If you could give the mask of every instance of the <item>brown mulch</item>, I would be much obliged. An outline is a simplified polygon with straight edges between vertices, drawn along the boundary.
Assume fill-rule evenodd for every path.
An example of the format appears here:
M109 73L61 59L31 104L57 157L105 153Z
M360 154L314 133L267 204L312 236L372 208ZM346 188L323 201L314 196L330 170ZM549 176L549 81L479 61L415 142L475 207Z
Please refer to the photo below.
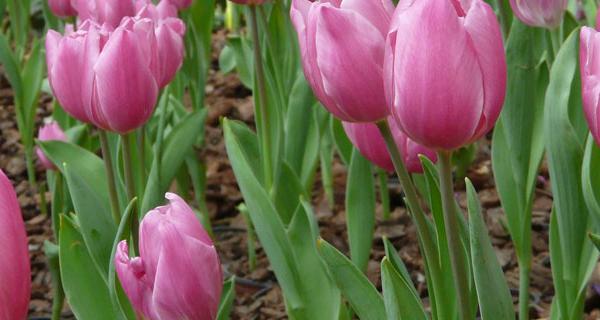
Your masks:
M226 156L219 118L223 116L242 120L252 125L253 109L250 91L244 87L235 75L224 75L218 71L218 53L224 44L225 34L217 31L214 42L213 67L210 72L206 103L209 109L208 124L206 128L206 145L200 156L207 165L207 186L206 197L215 232L216 242L226 274L237 276L235 304L232 315L232 319L286 319L285 308L280 289L260 244L256 242L257 254L257 265L254 270L250 270L247 256L245 222L235 207L243 200ZM22 209L27 229L32 270L32 293L30 307L30 316L44 318L50 315L51 302L50 277L43 252L43 241L53 238L49 219L39 213L39 197L30 186L27 180L23 150L15 120L11 91L6 80L0 76L0 166L14 183ZM421 295L426 296L425 279L422 260L418 249L415 229L402 206L398 183L391 179L392 218L386 222L378 218L368 276L380 288L379 263L384 254L382 236L387 236L399 250ZM489 143L485 141L480 144L479 156L467 175L474 181L484 208L484 214L497 255L509 282L515 302L518 294L518 270L513 246L502 222L505 218L493 182L489 157ZM548 246L549 213L552 203L547 174L543 169L533 210L533 250L534 254L531 289L532 303L531 318L543 318L548 316L553 293ZM316 190L313 201L323 238L344 251L348 251L344 210L345 168L337 161L334 165L335 204L333 211L329 208L321 190ZM600 319L600 299L597 294L590 291L586 310L590 312L587 319ZM42 95L38 116L38 122L49 115L50 97ZM465 193L459 189L457 193L460 203L464 206ZM38 181L44 181L44 172L38 169ZM378 205L377 216L381 217L382 206ZM65 308L64 317L69 318L71 313Z

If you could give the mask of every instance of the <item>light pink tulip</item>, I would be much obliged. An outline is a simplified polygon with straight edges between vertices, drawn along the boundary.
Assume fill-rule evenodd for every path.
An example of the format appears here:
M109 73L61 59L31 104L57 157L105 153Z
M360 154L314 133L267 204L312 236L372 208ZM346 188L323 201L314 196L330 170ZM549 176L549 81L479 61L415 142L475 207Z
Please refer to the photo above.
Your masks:
M125 18L119 27L112 31L105 25L101 27L87 20L77 31L63 37L54 31L49 31L46 41L47 60L50 85L56 97L65 110L79 120L93 124L103 129L120 133L130 132L145 123L152 114L158 94L158 82L161 78L158 45L154 29L155 24L151 19L139 18Z
M382 135L376 125L372 123L357 123L343 122L343 126L347 135L356 148L360 151L363 156L376 165L389 172L394 172L394 166ZM420 173L424 172L418 155L424 155L435 163L437 160L437 155L434 151L416 143L409 138L402 132L390 117L389 125L395 142L398 147L407 170L412 173Z
M565 12L567 8L568 2L567 0L510 0L510 4L514 13L518 18L519 20L528 25L536 27L541 27L553 29L559 26L562 21Z
M591 132L596 142L600 145L600 118L598 114L600 105L600 32L588 27L583 27L580 32L580 62L582 85L582 93L584 113Z
M55 140L64 141L68 141L67 137L57 122L53 121L41 127L38 134L38 141L51 141ZM40 148L36 148L36 153L39 160L42 166L47 170L57 170L56 166L49 160Z
M0 320L25 320L28 313L28 306L30 295L31 274L30 269L28 245L25 228L18 201L14 190L10 182L1 169L0 171L0 257L2 257L2 263L0 263Z
M292 0L291 18L297 32L300 46L304 73L316 96L328 110L343 121L352 122L370 122L385 119L389 112L386 104L383 86L383 63L385 39L394 9L392 2L388 0L344 0L326 1Z
M63 18L71 16L75 16L77 15L77 11L75 9L72 4L73 0L48 0L48 3L49 7L53 14L59 17Z
M192 320L215 320L219 304L223 279L221 267L217 253L212 241L190 207L178 196L168 192L165 197L171 202L167 205L157 208L149 212L141 222L139 237L140 257L130 258L126 240L119 243L115 259L115 268L124 290L136 311L146 319L153 320L185 319Z
M491 130L500 113L504 101L506 85L506 63L500 27L492 8L481 0L464 1L452 0L401 0L395 12L387 41L385 56L385 90L393 115L403 131L413 140L432 149L452 150L474 141Z

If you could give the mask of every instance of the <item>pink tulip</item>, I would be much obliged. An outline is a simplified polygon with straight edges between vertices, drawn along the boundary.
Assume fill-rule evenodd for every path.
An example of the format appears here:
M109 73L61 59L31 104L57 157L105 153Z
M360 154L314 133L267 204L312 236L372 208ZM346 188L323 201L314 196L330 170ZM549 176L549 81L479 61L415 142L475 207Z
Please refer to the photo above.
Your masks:
M0 263L0 320L25 320L28 313L28 305L30 297L30 292L31 276L29 259L28 244L24 224L16 194L10 182L1 169L0 172L0 255L2 258L2 263Z
M103 129L120 133L130 132L145 123L153 113L158 93L158 81L164 77L160 72L159 52L154 27L155 23L151 19L139 18L125 18L119 27L112 31L105 25L101 27L90 21L82 24L78 31L64 36L49 30L46 41L47 60L50 86L58 100L67 112L79 120L93 124Z
M54 15L55 15L62 18L71 16L75 16L77 15L77 11L75 9L72 4L72 0L48 0L48 4L50 9Z
M385 99L383 84L383 70L385 39L394 9L392 2L388 0L338 0L326 1L292 0L291 18L297 32L300 46L304 73L316 96L327 109L337 117L346 122L372 122L385 119L389 112Z
M452 0L402 0L395 11L387 42L385 56L385 84L386 94L394 116L403 131L413 140L432 149L452 150L474 141L491 130L500 113L504 100L506 84L506 63L500 27L492 8L481 0L464 1Z
M76 8L80 22L83 22L87 20L92 20L98 24L101 25L106 23L114 28L118 26L123 18L135 16L136 12L136 2L142 1L147 4L147 0L73 0L75 8Z
M519 20L528 25L536 27L541 27L553 29L559 26L562 21L565 12L567 8L568 0L510 0L510 4L514 13L518 18Z
M67 141L67 137L57 122L53 121L41 127L38 134L38 141L51 141L56 140L63 141ZM49 160L40 148L36 148L36 153L39 160L42 166L47 170L57 170L56 166Z
M598 115L600 100L600 32L588 27L582 27L580 34L580 62L582 85L582 93L584 113L591 132L596 142L600 143L600 118Z
M361 153L363 156L376 165L389 172L394 172L394 166L382 135L376 125L372 123L357 123L343 122L343 126L347 135L354 145ZM437 155L434 151L418 144L410 139L402 132L390 117L389 125L395 141L398 147L407 170L412 173L420 173L424 172L418 155L424 155L435 163L437 160Z
M149 212L141 222L139 237L140 257L130 258L126 240L119 243L115 259L115 268L124 290L136 311L146 319L153 320L187 319L192 320L215 320L221 295L223 277L218 255L212 241L190 207L178 196L168 192L165 197L170 201L169 205L159 207Z

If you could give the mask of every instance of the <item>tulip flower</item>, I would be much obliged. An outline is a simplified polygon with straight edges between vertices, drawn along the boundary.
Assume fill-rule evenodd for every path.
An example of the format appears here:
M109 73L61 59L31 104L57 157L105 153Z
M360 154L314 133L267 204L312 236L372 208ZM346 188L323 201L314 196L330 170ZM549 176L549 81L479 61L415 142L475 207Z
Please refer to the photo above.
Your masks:
M73 0L80 22L83 22L87 20L92 20L100 25L107 24L113 28L118 26L124 17L133 17L136 13L136 2L142 1L146 3L149 1L143 0Z
M159 60L159 50L154 28L155 23L151 19L141 18L125 18L119 27L113 31L106 25L101 27L89 20L81 26L78 31L62 36L52 30L48 32L46 40L47 61L50 86L61 105L75 118L106 130L124 134L133 130L145 123L153 113L159 89L158 83L163 77Z
M212 320L216 318L222 287L223 276L217 252L209 236L192 210L179 196L167 192L166 197L170 203L150 211L141 222L139 236L139 257L130 258L126 240L120 242L115 258L115 266L118 277L135 310L146 319L153 320L187 319L192 320Z
M77 15L77 11L75 9L72 4L73 0L48 0L48 3L49 7L53 14L59 17L63 18L71 16L75 16Z
M565 12L567 8L568 0L510 0L510 4L514 13L518 18L521 21L529 26L540 27L551 29L558 27L562 21Z
M0 169L0 256L3 260L0 264L0 320L19 320L26 319L28 312L28 306L30 295L31 274L30 269L28 245L24 223L16 194L10 182L4 173Z
M385 85L386 95L393 114L401 129L414 141L432 149L453 150L476 140L491 130L500 113L504 101L506 85L506 63L500 27L492 8L482 0L465 1L443 0L403 0L395 11L387 41L385 56Z
M383 70L385 39L394 9L392 2L388 0L358 0L326 1L292 0L291 18L297 32L305 76L316 96L325 107L337 117L346 122L372 122L385 119L389 114L383 87Z
M600 98L600 33L592 28L586 27L582 27L580 34L580 62L582 85L582 97L585 116L591 132L596 142L600 142L600 118L598 114Z
M363 156L376 165L389 172L394 172L394 166L382 135L380 131L374 123L357 123L343 122L344 129L347 135L356 148L360 151ZM420 173L424 172L418 155L424 155L431 160L435 162L437 158L435 151L422 146L416 143L406 136L398 127L393 119L389 119L390 127L391 132L400 152L406 167L409 172L414 173Z
M67 137L57 122L53 121L41 127L38 134L38 141L51 141L56 140L63 141L67 141ZM36 148L36 153L41 164L46 170L57 170L56 166L49 160L40 148Z

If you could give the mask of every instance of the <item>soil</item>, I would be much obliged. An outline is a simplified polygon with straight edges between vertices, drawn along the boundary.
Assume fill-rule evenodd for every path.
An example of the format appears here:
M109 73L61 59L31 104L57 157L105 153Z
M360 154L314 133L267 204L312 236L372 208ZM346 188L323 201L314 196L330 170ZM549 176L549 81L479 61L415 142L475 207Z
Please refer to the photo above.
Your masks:
M213 63L209 76L209 83L206 89L209 114L206 130L206 146L199 156L207 165L207 202L215 233L216 243L226 275L235 275L237 279L235 303L231 319L286 319L285 308L280 289L260 244L256 242L257 266L251 271L247 255L247 241L246 226L243 218L236 208L242 199L226 155L219 118L224 116L241 120L253 125L253 105L250 91L244 87L235 75L225 75L218 71L218 54L224 45L226 34L217 31L214 38ZM31 318L44 319L50 316L52 296L50 286L51 281L43 251L43 241L53 239L49 218L39 212L40 198L27 181L24 153L16 123L12 97L13 93L4 77L0 77L0 166L12 181L17 191L28 235L32 272L32 287L30 314ZM379 263L384 255L382 236L387 236L399 250L424 301L427 294L422 260L418 248L415 228L406 213L397 181L392 177L390 181L392 216L388 221L381 220L381 204L377 208L377 223L371 259L368 270L368 277L380 288ZM484 214L497 255L507 278L516 304L518 293L518 269L513 247L508 234L503 226L505 218L494 186L490 161L489 140L483 140L479 145L478 157L468 172L478 191L484 210ZM553 293L548 244L549 214L553 203L546 170L542 167L533 210L533 249L534 255L530 292L532 299L531 315L532 319L548 317ZM323 238L342 250L348 252L344 207L346 169L337 160L333 167L335 182L335 206L331 211L317 181L313 201ZM589 290L586 306L587 319L600 319L600 297L594 290ZM51 97L42 94L37 116L38 126L50 113ZM458 186L457 196L461 205L465 207L465 192ZM37 180L43 182L46 174L38 167ZM65 319L73 318L67 305L63 314Z

